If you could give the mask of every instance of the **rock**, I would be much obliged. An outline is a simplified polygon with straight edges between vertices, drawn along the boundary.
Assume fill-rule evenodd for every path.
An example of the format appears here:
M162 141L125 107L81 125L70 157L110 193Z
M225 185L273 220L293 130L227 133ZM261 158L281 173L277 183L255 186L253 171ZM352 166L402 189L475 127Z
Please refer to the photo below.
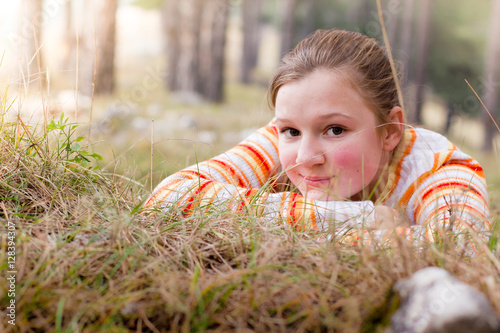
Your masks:
M147 115L150 117L159 117L163 115L166 111L164 109L161 104L157 103L151 103L146 107Z
M139 113L137 104L124 102L124 101L117 100L112 102L107 105L104 114L104 118L110 118L110 119L127 117L135 115Z
M417 272L408 279L397 282L394 287L400 298L401 305L391 318L393 332L418 333L428 333L432 332L447 333L500 332L499 320L485 296L473 288L455 278L443 269L435 267L428 267Z
M198 125L198 123L196 119L192 116L188 114L185 114L181 116L176 123L177 127L181 129L185 129L196 128Z
M176 92L171 92L171 98L174 102L188 105L193 106L195 106L203 104L204 102L202 95L195 92L189 91L174 91Z
M131 128L140 131L143 135L147 136L151 135L148 133L152 126L152 120L147 118L141 117L134 117L130 123Z
M108 104L97 124L93 125L93 129L97 132L108 134L122 127L122 124L126 123L129 124L138 113L138 106L134 104L130 103L126 103L122 101L117 100Z

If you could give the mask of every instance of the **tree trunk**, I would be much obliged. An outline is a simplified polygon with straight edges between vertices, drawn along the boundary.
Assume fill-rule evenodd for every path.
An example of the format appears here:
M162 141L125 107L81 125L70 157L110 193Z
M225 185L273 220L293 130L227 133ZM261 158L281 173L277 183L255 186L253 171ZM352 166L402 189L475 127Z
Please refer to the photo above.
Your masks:
M223 100L225 44L226 40L226 32L229 9L229 0L168 0L163 6L163 27L167 41L166 45L169 73L166 80L169 90L175 92L185 92L189 94L181 95L189 100L193 97L201 96L212 102L219 102Z
M416 76L415 83L416 87L415 110L413 117L410 117L411 121L421 125L422 122L422 111L424 100L425 85L427 78L427 64L429 49L429 40L431 5L431 0L422 0L418 25L418 44L416 70Z
M500 1L493 1L493 5L490 23L489 39L487 49L485 65L485 76L486 80L483 93L483 101L486 107L494 118L498 118L496 112L498 105L498 93L497 89L499 85L498 69L499 65L500 42L498 36L500 33L500 20L498 20L500 13ZM482 117L485 130L485 136L483 145L483 149L488 151L492 149L494 136L497 131L496 127L493 123L488 112L484 110Z
M75 28L73 20L72 11L72 0L65 0L64 3L65 28L63 40L62 63L62 67L65 71L69 72L75 68L76 48L76 41L75 34L76 36Z
M384 24L388 25L387 30L387 35L389 43L391 50L396 50L398 48L397 41L397 34L400 22L399 16L395 13L389 16L389 20ZM393 55L394 54L396 52L392 51Z
M108 0L106 1L96 1L96 44L97 62L97 66L95 84L95 94L109 94L113 93L115 85L114 78L115 78L114 71L115 47L116 43L116 22L117 0Z
M373 19L370 15L370 11L372 10L372 6L369 1L364 0L360 0L358 4L358 21L365 29L366 31L366 26L368 22ZM362 30L361 32L365 33L367 32Z
M414 0L406 0L404 4L403 3L404 8L402 20L403 24L401 28L401 31L399 43L399 59L402 61L403 65L404 81L409 80L409 68L410 64L411 44L412 31L413 21L413 14Z
M44 77L43 70L43 62L42 55L39 49L41 45L42 21L42 0L22 0L20 8L21 11L20 26L18 38L20 54L19 53L20 63L20 68L17 78L21 86L28 90L29 86L35 87L35 84L40 85L39 79Z
M447 112L446 117L446 121L444 131L445 134L449 134L453 120L456 114L456 110L453 103L450 101L448 101L447 104L446 110Z
M105 94L111 94L114 90L114 69L116 18L117 0L110 0L104 1L94 0L85 2L87 15L88 15L86 22L89 22L82 36L82 45L85 49L81 51L84 57L80 57L80 64L82 69L80 72L80 91L87 95L91 95L93 91L94 95Z
M315 13L318 2L317 0L303 0L302 3L304 15L304 20L300 30L299 39L301 40L305 38L314 31L315 27Z
M283 18L283 22L281 44L281 57L293 49L295 24L295 15L297 4L297 0L284 0Z
M258 49L260 38L260 15L262 0L243 0L242 3L243 29L243 50L241 62L241 75L240 79L242 83L250 83L250 74L257 64L258 54Z
M403 91L403 95L406 101L405 104L405 112L410 119L414 122L415 109L414 96L412 87L410 87L410 83L413 79L410 74L411 54L411 47L413 22L414 0L406 0L403 5L403 11L401 21L402 22L398 45L397 57L402 65L402 72L401 87Z
M165 52L167 57L168 69L167 77L165 77L166 85L170 91L174 91L179 90L177 75L177 65L179 61L180 53L179 28L180 22L179 1L175 0L167 0L163 2L162 13L162 18L164 37Z
M179 91L200 92L199 58L200 54L200 27L202 14L203 0L181 0L178 6L181 19L178 35L181 53L177 63L177 82L176 86Z
M224 84L224 73L226 34L228 16L229 0L221 0L215 1L211 0L205 4L202 28L202 42L200 50L200 66L201 88L199 92L210 102L221 102L224 96L223 92Z
M81 7L82 13L81 18L82 22L87 22L90 24L80 25L78 27L78 46L77 50L78 54L77 57L78 69L77 73L78 87L79 92L88 96L92 95L94 77L95 61L96 54L94 44L94 11L93 0L84 3L82 9Z

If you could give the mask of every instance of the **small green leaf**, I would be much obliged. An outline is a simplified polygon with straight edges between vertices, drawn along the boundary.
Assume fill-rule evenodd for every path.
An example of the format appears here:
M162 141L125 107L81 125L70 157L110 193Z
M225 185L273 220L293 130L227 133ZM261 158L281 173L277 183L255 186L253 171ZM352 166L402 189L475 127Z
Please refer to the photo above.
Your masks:
M88 155L96 159L101 161L102 160L103 160L102 156L96 153L92 153L94 154Z
M56 331L59 332L61 331L62 327L63 316L64 310L65 297L62 297L59 302L57 307L56 316Z
M53 121L55 120L51 120L51 122L47 125L47 129L50 131L57 129L57 126L55 122Z

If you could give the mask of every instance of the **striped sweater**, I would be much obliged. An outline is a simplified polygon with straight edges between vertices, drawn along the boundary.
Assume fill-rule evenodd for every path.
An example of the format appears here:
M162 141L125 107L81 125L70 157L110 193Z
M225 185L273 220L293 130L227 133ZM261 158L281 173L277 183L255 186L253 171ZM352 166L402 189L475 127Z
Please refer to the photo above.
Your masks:
M298 230L309 230L328 231L333 237L348 233L350 241L357 239L363 234L356 233L364 224L374 222L374 203L370 201L312 201L295 192L275 192L282 171L278 156L278 134L272 122L228 151L213 158L180 171L164 179L156 188L144 206L160 208L164 211L175 208L187 215L197 207L207 207L224 210L252 212L272 223ZM425 129L406 129L401 144L395 153L389 168L388 180L378 203L405 211L410 226L397 228L391 231L404 235L408 238L434 240L442 232L460 232L468 231L485 232L490 230L487 192L483 170L480 165L441 135ZM372 238L384 237L388 232L382 230L370 232Z

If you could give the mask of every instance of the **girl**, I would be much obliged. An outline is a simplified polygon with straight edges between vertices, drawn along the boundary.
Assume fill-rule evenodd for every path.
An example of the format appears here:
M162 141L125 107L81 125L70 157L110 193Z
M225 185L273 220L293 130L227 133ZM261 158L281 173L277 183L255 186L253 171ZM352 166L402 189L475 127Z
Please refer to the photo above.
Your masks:
M410 238L433 240L445 232L485 232L489 230L487 193L483 171L480 165L441 135L424 129L415 129L404 125L404 115L387 55L376 41L358 33L338 30L319 30L299 43L295 49L285 56L270 84L268 95L275 112L275 118L237 146L214 158L180 171L168 177L157 186L145 206L168 210L175 207L187 214L200 205L235 211L250 209L268 219L298 230L330 231L337 235L348 230L391 229ZM279 191L283 178L287 178L288 190ZM387 231L371 231L370 235L387 236Z

